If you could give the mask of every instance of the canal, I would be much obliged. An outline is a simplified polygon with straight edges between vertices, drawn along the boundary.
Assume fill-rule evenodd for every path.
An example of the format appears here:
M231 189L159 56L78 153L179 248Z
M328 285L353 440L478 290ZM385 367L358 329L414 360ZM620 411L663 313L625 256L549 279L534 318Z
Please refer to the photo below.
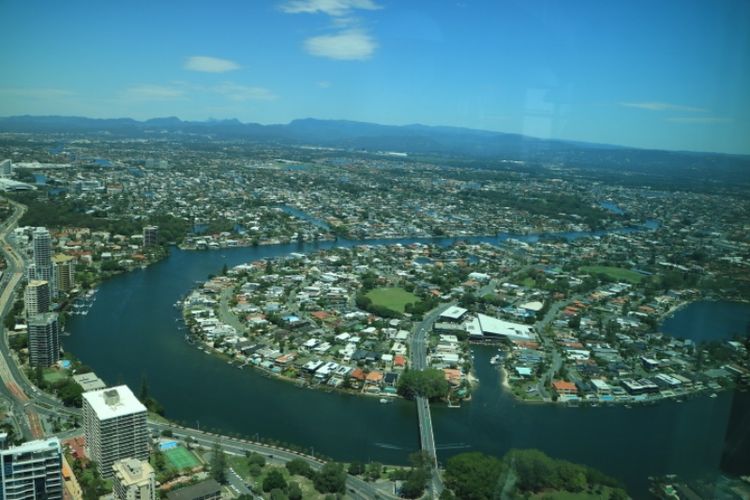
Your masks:
M381 405L377 399L319 392L265 377L252 370L241 370L204 353L185 342L179 310L172 305L209 274L218 272L225 263L230 266L258 259L285 255L292 252L353 245L359 242L341 241L304 245L289 244L203 252L172 250L170 257L147 268L120 275L101 285L88 316L73 316L67 325L71 335L63 340L64 348L74 353L109 384L126 383L137 392L143 376L148 378L151 393L166 407L167 416L188 425L230 434L257 435L306 446L337 459L376 460L387 463L403 463L419 444L415 406L405 400ZM592 465L623 480L636 497L644 496L648 475L675 473L691 477L718 472L730 412L750 415L750 398L747 393L721 393L718 398L699 397L680 403L670 402L644 407L563 408L552 405L522 405L500 390L498 373L490 363L492 347L474 348L476 371L481 383L471 402L459 408L434 407L433 418L440 461L462 451L475 450L501 455L511 448L538 448L556 457ZM507 235L483 240L499 243ZM739 446L744 453L747 442Z

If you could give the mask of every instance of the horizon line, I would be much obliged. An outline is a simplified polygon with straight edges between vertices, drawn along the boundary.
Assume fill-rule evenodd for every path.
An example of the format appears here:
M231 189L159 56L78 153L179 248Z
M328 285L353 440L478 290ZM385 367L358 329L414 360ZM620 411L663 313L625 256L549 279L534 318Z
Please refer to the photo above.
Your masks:
M583 144L587 145L608 147L620 149L628 149L644 151L655 151L675 153L698 154L706 154L739 157L750 157L750 151L746 153L736 153L720 151L673 149L616 144L600 142L584 139L544 138L520 133L453 125L432 125L416 122L401 124L389 124L341 118L317 118L313 117L295 118L285 123L281 122L266 123L256 122L244 122L237 118L207 118L203 120L185 120L176 115L162 116L140 119L129 117L112 117L104 118L79 115L43 114L24 114L22 115L10 115L0 116L0 120L19 118L56 118L69 119L73 118L97 121L118 120L128 120L138 123L144 123L156 120L175 119L183 123L237 122L241 125L258 125L263 127L280 126L287 126L297 121L312 120L324 122L345 122L361 124L403 128L418 126L430 128L446 128L506 135L542 141Z

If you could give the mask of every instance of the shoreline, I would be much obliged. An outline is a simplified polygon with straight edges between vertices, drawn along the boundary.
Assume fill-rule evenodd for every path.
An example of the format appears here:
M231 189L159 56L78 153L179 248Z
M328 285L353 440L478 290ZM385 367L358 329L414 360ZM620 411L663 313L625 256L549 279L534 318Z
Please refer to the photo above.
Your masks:
M397 394L375 394L357 390L343 389L331 386L325 386L310 384L307 380L298 378L291 378L280 373L277 373L260 366L247 362L242 364L238 364L231 359L228 355L216 350L202 342L198 341L189 345L197 346L198 350L215 357L222 361L239 369L249 368L251 371L255 370L259 374L264 377L276 379L295 386L300 389L316 390L328 393L336 393L353 396L361 396L373 398L394 400L396 399L409 400Z
M497 238L504 236L508 239L522 237L536 236L540 238L547 237L562 237L570 233L585 233L591 238L601 231L610 232L619 232L625 230L651 230L646 226L647 220L639 225L633 226L623 225L600 230L590 228L583 230L578 229L556 230L542 230L512 231L499 231L492 233L454 234L432 235L416 235L412 234L394 235L377 235L361 237L345 234L338 235L334 234L325 236L312 241L308 240L298 241L291 239L285 241L263 240L256 244L244 242L231 246L224 245L212 248L198 249L194 245L176 244L181 250L190 251L219 250L229 248L244 248L269 245L284 245L297 243L306 244L321 242L335 242L339 240L355 242L366 245L374 241L395 241L407 239L428 240L457 240L479 238ZM195 235L194 239L202 236Z
M601 406L605 407L620 406L628 407L631 405L648 406L667 401L682 403L685 399L702 396L715 397L720 393L748 388L748 385L735 381L718 389L703 386L696 388L686 389L679 393L668 394L658 397L635 399L640 396L629 396L619 400L615 399L609 400L576 398L578 399L554 400L550 399L534 400L525 399L515 394L504 365L498 365L501 379L501 390L507 393L515 401L525 404L550 404L571 407L596 407ZM658 334L672 336L660 330L665 320L669 318L677 312L695 303L704 301L715 302L732 302L746 304L750 304L749 299L710 297L698 297L700 298L680 301L658 316L659 327Z

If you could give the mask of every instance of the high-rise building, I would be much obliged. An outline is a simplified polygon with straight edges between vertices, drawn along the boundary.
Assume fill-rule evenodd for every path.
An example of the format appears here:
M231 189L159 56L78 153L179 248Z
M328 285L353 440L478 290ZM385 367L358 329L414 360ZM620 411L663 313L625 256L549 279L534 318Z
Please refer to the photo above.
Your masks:
M107 389L85 392L83 396L83 420L85 441L89 457L98 464L100 474L104 477L111 477L113 473L112 465L118 460L128 458L147 460L149 451L148 446L147 409L138 400L127 386L123 385Z
M159 229L157 226L148 226L143 228L143 248L153 247L158 245Z
M57 313L46 313L38 314L29 317L27 325L28 331L29 357L30 365L35 366L48 367L56 363L59 359L60 348L59 337L59 323Z
M13 169L12 162L9 158L4 160L0 161L0 177L7 178L12 177Z
M32 264L29 271L29 279L43 280L48 281L52 298L57 297L56 278L53 267L52 258L52 241L49 231L43 227L36 227L32 233L32 245L33 253Z
M75 258L72 256L62 254L58 254L52 258L53 262L57 288L58 292L69 292L75 285Z
M55 437L50 439L31 441L9 449L0 451L0 459L2 463L0 470L2 485L0 500L63 499L62 468L62 454L59 440Z
M50 297L49 282L42 280L31 280L28 284L24 292L24 304L27 316L31 317L38 314L49 312L50 308Z
M148 462L130 458L116 461L113 466L113 493L116 499L121 500L155 500L156 496L155 479L155 474L154 470Z

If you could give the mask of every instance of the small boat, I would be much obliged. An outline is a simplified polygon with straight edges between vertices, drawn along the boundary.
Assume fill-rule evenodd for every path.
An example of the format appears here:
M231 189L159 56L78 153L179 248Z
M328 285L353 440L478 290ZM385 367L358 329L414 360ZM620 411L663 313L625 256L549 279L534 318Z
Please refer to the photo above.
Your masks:
M382 404L388 404L390 401L389 400L385 398L382 398L378 401Z
M495 355L497 356L492 357L490 361L491 364L494 365L498 364L500 360L500 355Z
M708 397L712 398L716 398L719 396L715 393L713 393Z

